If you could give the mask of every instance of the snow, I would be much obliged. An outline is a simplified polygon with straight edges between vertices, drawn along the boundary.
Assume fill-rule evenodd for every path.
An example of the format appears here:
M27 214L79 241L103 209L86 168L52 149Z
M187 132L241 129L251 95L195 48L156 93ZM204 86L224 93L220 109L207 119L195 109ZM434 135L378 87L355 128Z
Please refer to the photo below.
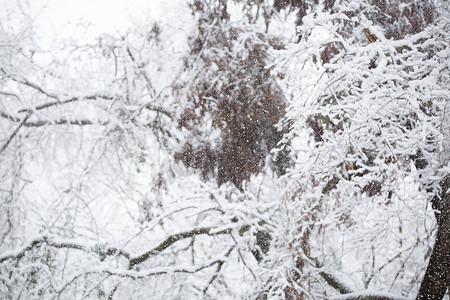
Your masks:
M259 8L243 1L229 2L230 21L205 13L221 7L218 1L204 2L206 12L193 14L185 1L81 1L77 2L49 1L20 2L22 9L8 0L0 20L0 142L0 271L0 298L51 299L61 297L104 298L117 289L117 298L150 299L206 298L219 299L255 298L266 291L271 299L280 299L288 287L317 299L344 299L366 295L411 300L418 292L438 226L430 202L430 187L437 187L450 170L449 142L448 69L449 59L448 34L441 25L426 27L422 32L397 40L385 39L382 26L370 20L312 7L299 28L295 29L296 13L285 10L273 14L268 28L264 22L262 5L256 23L246 14L256 14ZM204 143L216 150L223 142L224 131L215 124L214 115L203 106L202 100L218 110L218 102L235 84L235 71L252 52L246 48L245 41L267 50L266 65L239 71L240 80L251 86L253 79L266 80L286 99L286 114L277 126L286 133L275 149L268 149L260 161L262 165L239 186L236 182L221 182L213 176L221 171L217 163L209 176L201 176L201 166L188 167L174 157L187 141L198 147ZM234 33L230 46L202 45L203 50L193 51L195 38ZM272 153L283 155L282 148L289 150L290 167L279 177L270 167ZM183 128L178 121L185 108L190 108L203 118L190 128ZM343 295L325 280L322 271L339 280L353 292ZM252 123L235 125L239 133L258 125L258 115L246 112L241 118L252 118ZM361 7L357 1L343 1L338 8L343 11ZM339 53L322 62L323 51L332 44ZM278 38L284 49L276 50L269 43L270 38ZM236 104L245 91L235 90L232 99ZM23 123L25 109L34 109L32 116ZM365 28L378 38L367 42ZM216 57L225 59L230 65L219 67ZM205 96L191 87L201 83L208 85L200 90ZM270 9L271 1L261 4ZM302 39L295 35L301 29Z

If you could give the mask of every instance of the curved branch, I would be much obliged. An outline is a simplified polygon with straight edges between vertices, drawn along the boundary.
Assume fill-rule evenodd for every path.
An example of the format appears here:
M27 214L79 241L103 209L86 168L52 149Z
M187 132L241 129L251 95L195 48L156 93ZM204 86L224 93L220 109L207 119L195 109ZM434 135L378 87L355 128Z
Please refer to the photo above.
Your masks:
M146 104L145 107L146 109L157 112L163 114L168 117L172 120L173 120L173 117L169 111L162 109L164 108L154 106L150 104Z
M35 247L40 245L43 243L43 239L45 239L45 237L40 237L40 238L33 240L26 246L21 249L22 250L15 251L15 253L12 253L0 256L0 263L2 263L7 260L13 259L15 260L19 260L24 256L26 252L33 250Z
M98 100L96 99L112 100L115 98L114 97L106 95L98 94L94 94L92 95L80 97L74 97L64 100L60 100L49 102L42 104L38 105L35 107L31 109L30 108L26 109L22 109L17 112L21 113L31 111L36 111L40 110L54 106L66 104L78 101L87 100Z
M211 284L215 281L219 274L225 262L225 260L223 260L219 262L218 263L215 274L212 277L205 288L203 290L203 294L205 294L209 288ZM235 246L232 246L227 252L224 257L229 257L233 250L234 250Z
M324 280L332 287L342 295L331 298L331 299L336 300L407 300L407 298L405 297L388 293L373 291L367 291L369 290L355 292L353 291L333 275L324 271L320 271L319 273ZM314 263L316 268L320 268L322 267L318 261L314 258L308 258Z
M17 112L22 113L27 113L20 122L18 126L3 145L1 146L0 151L1 155L6 149L23 126L32 127L38 127L46 124L41 125L39 122L34 124L32 123L26 125L28 120L35 111L41 110L50 107L64 104L74 102L80 100L95 100L98 98L109 100L115 99L112 96L100 95L94 95L82 97L75 97L65 100L61 101L59 100L39 105L31 109L22 109ZM0 116L9 120L19 122L20 119L18 118L3 112L1 112ZM39 87L33 87L40 91L44 94L51 98L59 99L56 97L48 94ZM84 122L75 122L74 125L87 125L91 121L86 121L86 124L81 124ZM61 124L65 122L64 120L60 120ZM68 120L66 124L69 124Z
M28 122L23 125L26 127L41 127L47 125L75 125L79 126L94 125L100 125L104 126L109 124L109 122L105 122L99 121L95 122L87 119L75 120L61 119L59 120L53 120L55 121L47 120L41 120L33 122Z
M14 251L8 254L0 256L0 264L8 260L19 260L24 257L26 253L44 244L57 249L73 249L82 251L88 253L97 254L103 261L106 257L115 256L122 256L128 260L129 269L136 265L145 261L149 258L160 253L178 241L191 237L199 235L207 235L212 236L225 234L229 234L232 230L232 228L228 228L218 231L214 231L214 229L209 227L205 227L171 235L158 245L157 246L141 255L134 257L124 250L114 247L109 247L106 245L98 244L94 246L88 246L72 241L63 241L53 240L46 236L41 236L32 240L28 244L18 251Z
M2 111L0 111L0 117L1 117L8 120L15 122L20 122L21 120L20 118L13 116Z
M26 253L44 244L54 248L61 249L73 249L83 251L87 253L93 253L97 254L100 258L102 260L108 256L120 255L127 259L131 258L129 254L121 249L113 247L108 247L104 245L88 246L78 243L71 241L54 241L50 239L46 236L42 236L30 241L28 245L19 250L6 255L0 256L0 264L7 260L19 260L24 257Z
M12 141L19 131L24 125L31 116L33 112L31 111L30 110L24 118L23 118L21 122L13 132L7 140L1 147L0 150L0 154L2 154L6 149Z
M336 290L341 294L349 294L353 292L353 291L338 279L333 275L324 271L319 271L320 276L325 280L327 284L334 288ZM312 257L308 258L313 262L314 262L316 268L322 268L323 266L319 263L317 259Z
M354 292L347 294L331 298L333 300L409 300L406 297L398 295L394 295L389 293L385 293L373 291L363 291L359 292Z
M110 123L108 122L103 122L99 121L95 122L87 119L74 120L64 119L61 119L57 120L39 120L31 122L26 122L22 125L25 127L41 127L47 125L80 125L78 126L91 125L97 124L100 125L107 125ZM0 117L1 117L10 121L15 122L21 122L21 119L12 115L6 113L2 111L0 111Z
M158 268L142 271L126 270L116 269L108 267L96 269L91 270L83 272L73 276L72 278L68 280L57 289L55 289L57 293L61 293L68 287L76 280L81 277L86 275L104 273L113 276L124 277L134 279L140 279L145 278L151 276L155 276L167 274L180 273L184 273L193 274L217 264L225 263L224 259L217 259L204 264L200 266L190 266L174 268Z
M17 83L19 83L25 85L34 89L50 98L57 99L58 99L57 95L51 94L47 92L41 87L38 84L31 82L25 78L19 79L12 75L10 75L2 68L0 68L0 72L7 78L8 78Z
M200 228L172 235L167 238L161 243L157 246L151 250L141 255L131 259L130 258L129 265L130 270L134 266L146 260L150 257L160 253L169 247L176 242L180 240L188 238L199 235L209 235L211 236L223 234L229 234L233 229L229 228L219 231L214 232L212 228L208 227Z

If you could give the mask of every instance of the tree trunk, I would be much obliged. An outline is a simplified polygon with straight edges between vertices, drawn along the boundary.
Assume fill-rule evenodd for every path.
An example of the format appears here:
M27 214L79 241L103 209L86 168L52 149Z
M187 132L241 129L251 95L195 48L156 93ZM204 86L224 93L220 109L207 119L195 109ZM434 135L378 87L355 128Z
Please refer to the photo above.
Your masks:
M434 247L418 294L416 300L420 300L427 299L427 300L442 299L450 285L450 175L447 175L441 183L442 190L438 198L433 200L438 200L439 202L440 213L437 214L438 230Z

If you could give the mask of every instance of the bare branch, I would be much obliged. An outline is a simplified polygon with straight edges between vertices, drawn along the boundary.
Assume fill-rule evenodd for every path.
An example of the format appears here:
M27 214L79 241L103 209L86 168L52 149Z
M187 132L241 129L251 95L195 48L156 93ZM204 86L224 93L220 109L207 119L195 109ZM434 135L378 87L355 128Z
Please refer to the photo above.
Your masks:
M111 291L108 297L108 300L112 300L114 295L117 290L120 283L121 282L117 283Z
M88 246L72 241L54 241L46 236L42 236L30 241L28 245L19 250L12 253L0 256L0 264L7 260L20 260L26 253L43 244L45 244L51 247L61 249L65 248L68 249L74 249L86 252L87 253L96 253L103 261L106 257L113 256L121 256L125 258L129 261L129 269L136 265L145 261L149 258L160 253L178 241L184 239L198 235L208 235L212 236L225 234L229 234L232 230L231 228L224 229L219 231L214 231L214 229L209 227L200 228L172 235L167 238L161 243L153 249L148 251L143 254L133 258L129 253L121 249L104 245L98 244L94 246Z
M42 104L35 107L31 109L22 109L18 111L20 113L30 111L36 111L40 110L54 106L61 105L78 101L87 100L98 100L96 99L112 100L115 98L114 97L106 95L98 94L93 94L95 95L91 95L82 97L72 97L72 98L60 101L54 101Z
M26 127L41 127L47 125L76 125L80 126L91 125L100 125L104 126L109 124L109 122L105 122L99 121L95 122L90 120L75 120L62 119L53 121L49 120L41 120L34 122L28 122L23 125Z
M329 273L324 271L320 271L319 273L321 276L327 283L341 294L341 296L334 297L331 299L338 300L406 300L407 298L402 296L394 295L388 293L373 291L363 291L355 292L353 291L333 275ZM317 268L320 268L321 266L318 261L314 258L308 258L314 262Z
M204 295L206 293L210 286L215 280L218 276L220 272L225 261L221 261L219 262L218 263L217 268L215 273L212 277L208 283L208 284L203 291ZM224 257L229 257L229 256L232 252L234 250L235 246L232 246L225 255Z
M12 97L16 98L19 101L21 101L20 97L16 94L8 92L0 91L0 95L3 95L8 97Z
M95 122L90 120L84 119L78 120L60 119L58 120L41 120L30 122L26 122L22 125L25 127L41 127L47 125L77 125L81 126L86 125L108 125L109 123L110 122L100 121ZM0 111L0 117L15 122L21 122L21 119L17 117L11 115L4 112Z
M217 264L225 262L223 259L216 259L218 260L213 260L200 266L190 266L174 268L158 268L142 271L116 269L108 267L100 268L87 271L75 275L70 279L65 282L59 289L55 289L57 293L61 293L74 282L74 281L83 276L94 274L104 273L113 276L125 277L133 279L140 279L145 278L151 276L155 276L167 274L180 273L184 273L193 274Z
M146 260L150 257L162 252L176 242L183 239L188 238L199 235L209 235L211 236L223 234L229 234L232 230L231 228L225 229L220 231L214 232L212 228L208 227L200 228L172 235L167 238L161 243L157 246L151 250L137 257L130 259L129 268L131 268L135 265L140 263Z
M14 122L20 122L21 120L20 118L13 116L2 111L0 111L0 117L7 119Z
M363 291L359 292L353 292L348 294L335 297L334 297L330 299L337 300L407 300L408 298L399 295L395 295L388 293L379 292L371 291Z
M98 245L91 247L78 243L71 241L70 242L64 241L53 241L46 236L42 236L33 240L26 246L19 250L12 253L0 256L0 264L7 260L19 260L24 257L26 253L43 244L59 249L74 249L83 251L87 253L94 253L100 256L101 260L102 260L108 256L120 255L128 259L131 258L129 254L121 249L116 248L112 247L108 247L104 245Z
M32 109L22 109L18 111L20 113L27 112L27 114L20 122L18 126L3 145L1 146L0 151L1 155L6 149L22 127L24 126L29 127L37 127L45 125L50 123L41 123L47 121L41 121L34 123L29 123L27 126L27 121L35 111L41 110L50 107L64 104L74 102L80 100L95 100L99 98L110 100L114 99L113 97L104 95L90 95L92 96L78 97L74 97L70 99L59 101L59 100L39 105ZM85 125L91 125L91 121L85 120L71 122L66 120L62 120L58 121L55 121L55 124L62 124ZM8 119L12 121L19 122L18 118L3 112L1 112L0 115L2 117ZM48 97L51 97L44 92ZM40 87L35 87L38 89ZM50 98L55 98L54 96Z
M42 244L43 240L46 237L41 237L39 238L34 240L29 243L30 244L24 247L20 250L15 252L16 253L12 253L0 256L0 263L2 263L7 260L13 259L15 260L19 260L24 256L26 252L33 250L33 248L34 248L39 245Z
M14 77L8 77L15 81L22 84L26 85L36 90L50 98L57 99L59 99L57 95L48 93L42 88L38 85L29 81L26 79L21 79L23 80L12 78Z
M170 112L160 107L156 107L150 104L148 104L144 107L147 108L149 110L164 114L165 115L171 119L173 118Z
M0 154L2 154L6 149L22 127L23 127L26 122L31 116L33 112L31 111L27 113L27 114L22 120L21 122L13 132L7 140L2 146L0 149Z
M319 273L322 277L327 283L328 284L335 289L341 294L347 294L352 293L352 291L335 277L329 273L322 271Z
M341 281L331 274L324 271L319 271L319 273L324 280L332 287L337 290L340 294L348 294L354 292L344 284ZM321 268L322 266L318 261L317 259L309 257L309 259L313 262L314 262L316 268Z

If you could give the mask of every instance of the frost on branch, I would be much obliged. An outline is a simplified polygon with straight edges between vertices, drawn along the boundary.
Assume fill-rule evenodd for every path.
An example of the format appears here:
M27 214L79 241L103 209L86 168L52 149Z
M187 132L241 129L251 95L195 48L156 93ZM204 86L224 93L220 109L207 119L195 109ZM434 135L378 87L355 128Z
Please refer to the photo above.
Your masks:
M448 90L448 35L445 31L448 12L444 10L441 18L436 18L436 25L429 25L434 19L427 13L434 8L429 4L406 4L388 1L385 8L366 2L338 1L330 12L317 11L303 17L302 38L298 44L280 52L279 64L287 67L279 69L293 76L281 83L294 99L287 114L294 125L290 134L293 144L299 151L297 166L304 174L291 173L301 188L294 200L299 206L312 196L316 197L316 218L310 240L311 256L318 252L331 269L342 274L346 273L344 264L355 264L346 260L345 242L350 241L348 252L361 259L361 277L352 281L361 280L364 288L391 283L390 288L406 293L396 282L399 275L378 275L403 260L396 273L411 276L409 272L427 251L430 237L427 227L415 226L416 230L405 235L405 226L412 218L430 222L430 210L418 215L420 204L417 199L427 202L440 190L436 187L448 173ZM404 10L403 17L411 21L411 26L402 26L400 22L383 24L377 18L397 9ZM386 226L379 226L376 234L368 229L377 217L387 220ZM416 293L421 279L412 275L410 282ZM396 254L389 246L398 243L406 250ZM343 243L339 249L330 246L336 238ZM337 251L344 257L327 260L327 255L336 255ZM408 252L417 258L414 263L403 255ZM395 210L399 221L389 224ZM392 235L394 227L400 236ZM389 253L390 259L383 258L384 253ZM384 239L373 244L382 234ZM334 232L334 238L328 232ZM309 289L314 292L314 285Z
M161 21L147 20L119 34L103 34L91 44L68 42L45 52L34 45L26 25L16 32L1 22L0 70L0 299L110 298L157 299L407 299L443 298L448 277L448 195L450 139L448 6L428 1L221 1L179 1L164 5L170 16Z

